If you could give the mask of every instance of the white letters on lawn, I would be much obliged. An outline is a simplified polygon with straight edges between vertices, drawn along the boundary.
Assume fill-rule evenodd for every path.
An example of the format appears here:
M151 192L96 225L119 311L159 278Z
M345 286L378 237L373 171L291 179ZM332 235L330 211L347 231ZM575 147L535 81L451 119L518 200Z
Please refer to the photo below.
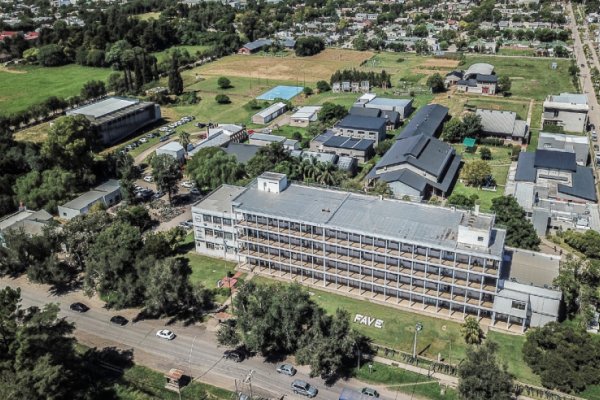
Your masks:
M364 324L362 325L372 326L376 328L381 329L383 328L384 321L380 319L376 319L376 318L359 314L356 314L354 320L355 323Z

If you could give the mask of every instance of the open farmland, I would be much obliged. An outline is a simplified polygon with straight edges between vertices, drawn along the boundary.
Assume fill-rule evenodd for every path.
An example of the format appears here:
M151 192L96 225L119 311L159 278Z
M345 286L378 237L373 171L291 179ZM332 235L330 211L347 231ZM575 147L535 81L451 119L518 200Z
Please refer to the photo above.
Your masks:
M300 81L315 82L321 80L329 81L332 74L339 69L345 69L358 68L362 62L372 57L373 53L368 51L362 52L347 50L327 49L317 55L308 57L298 57L291 55L280 57L253 55L234 55L226 57L193 70L194 73L211 76L244 77L249 77L288 81Z
M23 110L30 106L41 102L51 96L67 97L78 95L83 85L90 80L106 80L112 71L107 68L99 68L85 67L72 64L59 67L47 68L36 66L30 66L7 69L0 69L0 114L7 115Z

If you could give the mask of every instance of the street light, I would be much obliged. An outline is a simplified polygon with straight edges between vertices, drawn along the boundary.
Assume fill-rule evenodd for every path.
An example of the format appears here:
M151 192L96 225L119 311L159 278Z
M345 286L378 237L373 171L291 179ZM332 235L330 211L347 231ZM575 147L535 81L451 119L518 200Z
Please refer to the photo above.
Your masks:
M417 339L417 334L423 329L423 325L421 322L417 322L415 326L415 332L413 346L413 359L416 359Z

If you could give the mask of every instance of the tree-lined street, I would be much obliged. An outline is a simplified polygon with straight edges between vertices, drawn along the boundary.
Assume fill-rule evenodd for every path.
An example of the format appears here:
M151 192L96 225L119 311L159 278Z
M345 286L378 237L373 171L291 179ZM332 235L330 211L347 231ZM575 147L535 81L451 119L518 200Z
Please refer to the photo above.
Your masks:
M226 348L217 347L215 336L215 324L212 319L199 326L193 325L186 327L180 324L166 325L167 320L146 320L130 323L122 327L108 322L116 312L102 308L102 302L96 298L88 299L80 292L74 292L60 296L55 296L48 292L48 286L31 284L23 277L16 280L8 278L0 278L0 286L20 287L22 292L23 307L41 306L47 303L58 303L60 307L59 315L76 324L75 336L79 342L92 347L100 347L114 346L124 349L133 349L135 362L166 373L171 368L181 368L194 379L234 391L237 386L249 394L250 386L257 396L302 398L292 393L290 386L293 379L303 379L317 387L319 391L318 399L338 399L342 388L349 387L357 390L367 385L354 379L339 381L331 387L326 387L321 378L309 378L308 367L298 366L298 373L294 378L275 373L276 363L266 361L259 355L239 363L224 359L223 352ZM407 394L391 392L383 387L368 385L375 388L381 393L383 398L410 399ZM166 326L178 336L174 340L169 341L156 337L156 331ZM69 304L80 301L92 307L85 313L79 313L69 310ZM131 320L137 314L137 310L124 310L117 313ZM243 385L243 381L253 370L250 382Z

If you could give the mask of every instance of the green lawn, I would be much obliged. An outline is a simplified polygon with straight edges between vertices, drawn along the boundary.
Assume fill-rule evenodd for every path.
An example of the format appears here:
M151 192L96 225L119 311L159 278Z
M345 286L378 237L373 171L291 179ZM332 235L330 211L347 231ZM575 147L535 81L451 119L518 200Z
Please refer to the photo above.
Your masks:
M576 394L580 397L591 400L596 400L600 399L600 385L595 385L591 386L590 386L583 392Z
M200 283L207 288L212 289L217 287L217 281L226 276L228 272L234 271L236 263L232 262L196 254L194 250L186 254L186 256L189 260L192 273L189 280L193 283Z
M458 395L455 390L448 388L444 388L444 394L440 394L442 389L438 381L423 375L399 368L378 363L372 363L373 367L370 371L367 365L363 365L357 372L356 377L361 380L370 383L390 385L389 389L430 399L443 400L453 400L458 399Z
M85 67L72 64L64 66L49 68L34 66L27 66L10 69L11 73L4 69L0 69L0 114L6 115L23 110L30 106L41 102L51 96L57 96L65 98L80 94L81 89L85 83L91 80L106 80L112 71L107 68L99 68Z
M535 55L535 51L536 50L527 48L527 49L504 48L500 48L497 54L499 55L516 56L533 56Z
M503 195L503 188L498 188L497 192L489 191L484 191L473 187L467 186L460 182L457 182L451 194L461 194L467 197L469 197L474 194L478 196L481 212L488 212L491 210L492 202L493 198L499 197Z
M157 59L159 63L164 60L167 56L169 52L171 52L176 49L181 50L181 51L185 50L191 55L189 56L194 56L198 53L203 53L210 49L210 46L198 45L182 45L180 46L175 46L165 50L158 52L152 53ZM160 14L158 13L150 13L153 14Z
M529 108L529 100L517 100L502 98L504 97L492 98L487 97L477 98L469 97L464 107L468 107L486 109L506 111L511 111L516 113L518 119L526 120Z
M136 19L137 18L141 20L145 20L154 19L158 20L161 14L160 12L149 12L145 13L136 15Z
M313 294L311 298L329 313L334 313L338 308L347 310L353 318L355 314L366 315L384 320L384 325L382 329L359 324L352 324L356 330L372 339L373 343L406 352L412 352L415 323L420 322L425 326L419 334L417 350L421 356L436 360L439 353L444 361L453 364L457 364L464 358L467 346L462 338L460 331L461 326L459 323L410 312L336 294L310 288L309 292ZM524 340L523 336L512 335L492 332L488 336L498 342L502 350L501 358L507 363L509 370L516 375L519 380L526 383L539 384L539 382L522 360L520 350ZM255 276L254 281L273 283L271 279L260 276Z
M185 387L181 392L181 396L175 392L168 390L164 388L165 380L163 374L145 367L136 365L126 370L122 378L114 385L118 398L123 400L168 399L194 399L207 398L213 400L230 400L234 397L234 393L214 386L196 381ZM205 393L208 397L203 397Z
M531 58L515 58L499 57L480 55L467 55L465 64L462 68L466 68L475 63L489 63L494 65L496 75L508 75L512 81L512 86L511 91L514 97L533 98L537 100L544 100L547 95L562 92L575 91L570 78L568 71L570 60L566 59L561 59L541 58L537 59ZM559 67L555 70L551 70L551 65L555 61Z

